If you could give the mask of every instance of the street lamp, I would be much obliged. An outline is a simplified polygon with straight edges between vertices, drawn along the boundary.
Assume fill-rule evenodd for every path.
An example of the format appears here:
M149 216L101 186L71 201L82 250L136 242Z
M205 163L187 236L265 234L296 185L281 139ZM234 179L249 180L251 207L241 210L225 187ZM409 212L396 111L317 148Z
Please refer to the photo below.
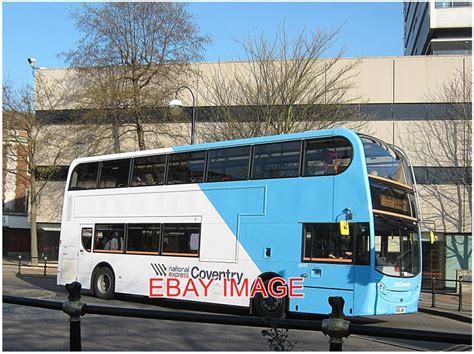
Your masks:
M182 102L178 98L178 92L182 89L188 89L191 94L193 102L192 113L191 137L191 145L195 143L196 123L196 108L195 97L193 91L187 86L181 86L176 90L175 97L169 104L170 113L176 116L182 112L184 106Z

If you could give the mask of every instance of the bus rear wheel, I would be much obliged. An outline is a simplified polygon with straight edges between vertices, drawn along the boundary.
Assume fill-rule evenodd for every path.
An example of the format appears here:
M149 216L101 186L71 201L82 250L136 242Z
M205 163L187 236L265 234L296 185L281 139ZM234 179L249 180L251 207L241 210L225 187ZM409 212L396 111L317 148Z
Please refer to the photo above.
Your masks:
M97 269L94 273L93 280L93 290L96 297L103 299L111 299L114 297L115 279L114 275L111 269L107 267L102 267Z
M253 299L253 308L258 316L262 317L266 317L277 318L282 319L286 317L287 297L278 298L270 296L264 298L261 293L257 293ZM264 285L268 292L268 284L271 279L269 279L264 281Z

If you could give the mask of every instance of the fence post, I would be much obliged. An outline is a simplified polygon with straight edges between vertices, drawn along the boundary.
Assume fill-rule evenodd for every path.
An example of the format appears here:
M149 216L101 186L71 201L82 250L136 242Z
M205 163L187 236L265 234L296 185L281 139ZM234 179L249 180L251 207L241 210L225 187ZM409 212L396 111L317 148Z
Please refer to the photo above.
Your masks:
M343 337L349 337L349 321L344 320L344 316L343 309L345 301L342 297L329 297L328 301L332 309L329 319L324 319L322 323L322 332L326 335L330 335L329 346L329 351L342 351Z
M70 351L81 351L81 330L80 326L81 316L85 314L85 304L80 302L81 294L81 284L77 282L72 282L74 283L66 284L66 289L69 293L68 300L63 303L63 312L67 313L70 317Z
M462 283L462 276L460 276L459 281L459 292L458 296L459 300L458 307L458 311L462 312L463 310L463 306L462 304L463 300Z
M21 275L21 260L22 256L20 254L18 257L18 275Z
M432 279L432 302L431 307L434 308L436 307L435 294L436 279L434 276Z
M45 256L44 259L44 276L48 275L47 274L47 256Z

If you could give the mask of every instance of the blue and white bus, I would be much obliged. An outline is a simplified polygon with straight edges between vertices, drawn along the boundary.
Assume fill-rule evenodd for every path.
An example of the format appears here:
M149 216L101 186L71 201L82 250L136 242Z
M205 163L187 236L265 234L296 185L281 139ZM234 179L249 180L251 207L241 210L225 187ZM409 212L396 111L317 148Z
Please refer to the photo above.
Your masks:
M421 282L421 243L416 186L410 162L400 150L375 138L344 129L334 129L246 139L75 159L69 169L62 216L58 285L77 281L101 298L111 298L116 293L150 296L150 278L214 279L206 298L189 293L182 299L249 307L252 313L264 316L282 317L287 311L327 315L331 310L327 300L329 296L342 296L345 301L344 313L349 316L413 313L417 311ZM274 277L302 279L304 297L291 298L224 296L224 280L247 278L252 283L259 277L266 285Z

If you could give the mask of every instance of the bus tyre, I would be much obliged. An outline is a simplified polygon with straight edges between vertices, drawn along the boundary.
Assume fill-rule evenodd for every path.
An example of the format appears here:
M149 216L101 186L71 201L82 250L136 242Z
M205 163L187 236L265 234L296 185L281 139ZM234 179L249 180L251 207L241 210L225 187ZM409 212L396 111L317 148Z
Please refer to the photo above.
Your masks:
M114 275L111 269L107 267L102 267L97 269L94 273L93 280L93 289L95 296L101 299L111 299L114 297L115 279Z
M287 297L277 298L273 297L269 294L267 298L263 297L261 293L257 293L253 299L253 308L258 316L262 317L266 317L277 318L282 319L286 317ZM264 281L264 285L268 292L268 284L270 279Z

